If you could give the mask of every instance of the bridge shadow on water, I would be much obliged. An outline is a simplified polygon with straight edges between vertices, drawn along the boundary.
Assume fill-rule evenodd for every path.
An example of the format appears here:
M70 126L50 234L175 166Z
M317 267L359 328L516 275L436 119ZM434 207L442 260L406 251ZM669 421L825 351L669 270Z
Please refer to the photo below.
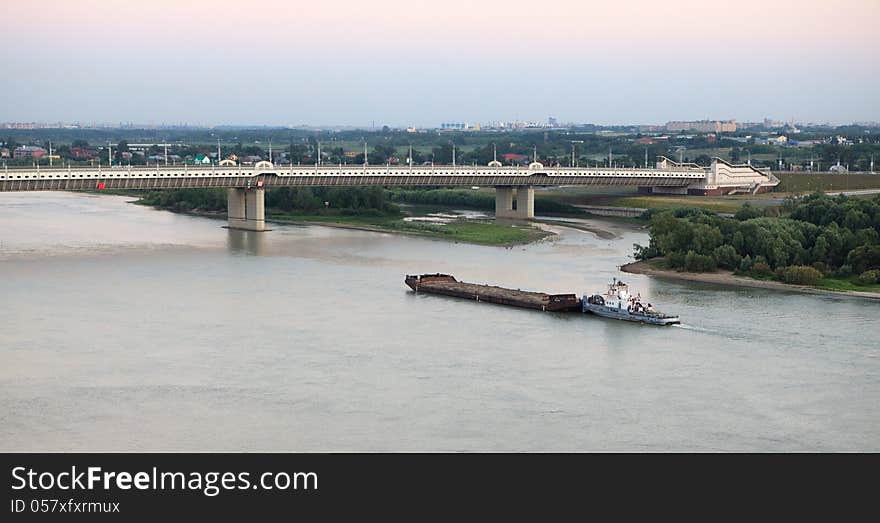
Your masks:
M236 254L261 255L265 254L265 232L259 232L231 229L227 229L227 247L229 251Z

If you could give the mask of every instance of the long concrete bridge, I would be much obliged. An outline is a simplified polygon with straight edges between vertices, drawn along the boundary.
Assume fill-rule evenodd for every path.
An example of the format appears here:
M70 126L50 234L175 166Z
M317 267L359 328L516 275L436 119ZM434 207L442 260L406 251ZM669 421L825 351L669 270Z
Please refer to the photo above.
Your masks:
M501 166L497 161L487 166L370 166L366 165L278 166L264 160L251 166L232 165L228 160L211 166L96 167L4 168L0 175L0 192L9 191L124 189L144 190L190 188L228 188L228 219L230 227L258 231L265 230L264 190L277 187L357 186L490 186L496 188L496 216L501 218L534 219L534 188L542 186L637 186L643 191L683 194L712 192L717 186L717 173L721 171L740 171L735 187L751 189L775 185L773 176L749 167L713 164L710 168L672 162L663 157L653 169L627 168L584 168L546 167L536 161L526 167Z

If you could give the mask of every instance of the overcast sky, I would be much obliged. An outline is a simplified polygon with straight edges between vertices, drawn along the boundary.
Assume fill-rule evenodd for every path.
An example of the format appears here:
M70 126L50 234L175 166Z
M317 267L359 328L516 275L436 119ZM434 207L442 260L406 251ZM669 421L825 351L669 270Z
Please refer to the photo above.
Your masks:
M739 0L732 2L677 0L614 1L426 0L319 1L275 0L152 0L145 2L110 0L46 0L9 4L0 37L4 55L0 121L56 121L218 124L315 125L435 125L449 121L546 120L548 116L577 123L662 123L674 119L735 118L742 121L773 119L840 123L880 119L880 0Z

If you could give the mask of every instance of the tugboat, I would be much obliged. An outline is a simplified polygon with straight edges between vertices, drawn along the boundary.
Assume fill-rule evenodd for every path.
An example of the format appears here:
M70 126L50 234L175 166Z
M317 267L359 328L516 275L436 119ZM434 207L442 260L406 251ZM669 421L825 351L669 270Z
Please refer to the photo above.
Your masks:
M615 278L604 294L596 294L589 296L583 295L582 308L583 313L592 313L603 317L655 325L670 325L680 323L679 317L655 311L650 303L643 304L640 294L632 296L626 283Z

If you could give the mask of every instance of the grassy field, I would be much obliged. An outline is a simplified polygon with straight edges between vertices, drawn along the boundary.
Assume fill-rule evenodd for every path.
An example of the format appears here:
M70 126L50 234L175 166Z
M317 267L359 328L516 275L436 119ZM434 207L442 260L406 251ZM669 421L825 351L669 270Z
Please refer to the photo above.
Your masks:
M856 282L855 277L847 279L824 278L817 283L816 287L829 290L842 291L853 291L876 292L880 292L880 284L861 285Z
M345 216L305 216L268 213L267 219L280 222L331 225L369 230L402 233L443 239L445 240L497 246L508 246L533 242L549 234L527 224L503 225L492 222L460 219L444 225L421 222L413 222L391 217Z
M670 209L684 207L694 207L720 213L735 213L747 200L739 200L728 198L673 196L644 196L640 197L625 197L616 199L608 205L619 207L658 209Z
M589 205L623 207L654 209L666 209L682 207L695 207L723 213L735 213L744 203L749 202L755 205L767 206L770 202L763 202L747 195L739 196L714 197L694 196L658 195L639 195L635 188L575 188L560 188L539 192L542 197L573 205Z
M774 173L781 181L774 192L785 193L807 193L817 191L841 191L880 188L880 175L862 174L805 173Z

